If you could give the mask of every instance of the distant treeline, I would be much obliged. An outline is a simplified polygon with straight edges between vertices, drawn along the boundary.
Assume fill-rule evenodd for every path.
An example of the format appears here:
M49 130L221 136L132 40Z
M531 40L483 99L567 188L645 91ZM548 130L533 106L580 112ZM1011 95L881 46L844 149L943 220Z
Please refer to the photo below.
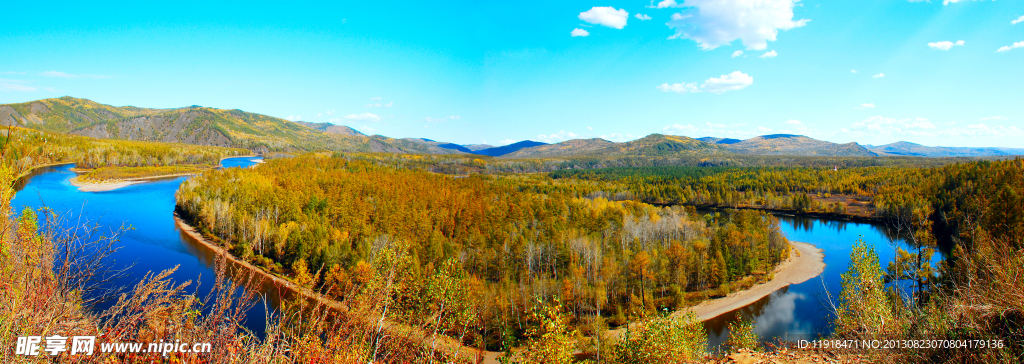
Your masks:
M52 133L14 127L10 129L4 128L0 132L0 146L3 146L2 162L13 169L17 174L21 174L37 166L56 163L75 163L77 168L90 169L104 167L159 167L181 165L204 166L217 166L222 158L248 154L246 150L242 149L169 143L100 139L56 133Z
M705 217L681 208L662 208L638 202L586 198L601 187L594 183L553 180L544 176L470 176L466 178L384 166L364 160L308 155L272 160L254 169L232 169L209 172L186 181L177 194L178 206L193 223L241 257L306 286L340 294L337 287L358 287L369 279L379 250L400 245L412 260L410 285L397 296L397 312L412 321L428 304L431 276L462 277L467 288L460 299L477 322L472 323L481 341L496 350L505 338L520 338L533 323L524 320L538 302L560 301L578 323L599 313L617 324L651 314L662 308L674 309L713 294L727 294L737 280L751 285L754 275L763 277L790 252L776 219L762 212L745 211ZM397 157L417 161L421 156Z

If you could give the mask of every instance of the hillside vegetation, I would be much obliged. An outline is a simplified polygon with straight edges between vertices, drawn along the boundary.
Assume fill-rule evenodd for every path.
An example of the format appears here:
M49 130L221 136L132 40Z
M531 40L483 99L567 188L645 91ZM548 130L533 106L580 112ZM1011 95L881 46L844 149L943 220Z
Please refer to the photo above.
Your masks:
M111 139L155 141L241 148L257 151L305 151L328 150L360 152L448 153L451 151L420 141L398 140L380 136L351 135L307 127L287 120L249 112L194 106L172 109L148 109L129 106L117 107L101 104L85 99L64 97L17 104L0 105L0 125L18 125L37 130Z
M183 144L101 139L12 127L3 131L0 140L3 149L0 158L5 166L12 169L17 175L21 175L40 165L63 163L75 163L77 168L86 170L103 169L104 173L94 176L98 179L116 178L122 170L132 169L131 175L147 174L151 176L153 171L170 168L211 168L219 165L221 159L233 156L246 155L250 152L243 149Z
M463 323L473 329L465 338L494 350L525 340L537 323L524 320L536 306L560 302L573 325L584 326L604 316L613 326L650 316L663 309L673 310L753 284L789 255L789 246L774 217L754 210L705 217L680 208L662 208L630 201L616 202L601 198L585 198L600 187L591 183L562 183L545 178L472 176L459 178L417 170L403 170L340 157L305 156L270 161L253 169L233 169L210 172L184 182L176 196L179 208L196 225L235 254L267 270L289 277L300 285L330 292L330 287L357 287L368 278L367 268L381 248L396 247L407 253L414 264L406 274L413 281L394 297L396 315L413 323L420 318L432 277L442 273L465 278L452 308L477 320Z

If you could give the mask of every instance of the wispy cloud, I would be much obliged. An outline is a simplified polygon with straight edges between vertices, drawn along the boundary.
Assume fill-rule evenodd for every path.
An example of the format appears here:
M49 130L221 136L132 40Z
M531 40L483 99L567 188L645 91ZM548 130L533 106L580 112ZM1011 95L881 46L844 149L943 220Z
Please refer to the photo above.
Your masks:
M856 73L854 74L858 73L854 68L853 70L852 68L851 73Z
M109 78L109 76L102 75L84 74L81 75L71 74L59 71L46 71L39 74L40 76L57 78L74 79L84 78L97 79L102 79Z
M657 89L663 92L688 93L686 92L693 93L701 92L698 87L696 83L677 83L671 84L665 83L656 87Z
M284 118L291 121L296 121L301 120L301 115L290 115Z
M682 5L677 3L675 0L662 0L655 5L652 0L651 5L646 6L648 7L646 8L655 8L659 9L670 8L682 7Z
M675 124L663 127L662 132L666 134L681 135L686 135L694 137L708 136L712 135L742 138L765 134L773 130L767 127L760 127L750 128L746 123L726 124L708 122L700 125L686 124ZM791 122L800 122L796 120L786 121L786 125L794 125L802 128L804 126Z
M431 124L442 123L447 122L453 120L457 120L461 119L460 115L450 115L452 116L443 117L439 118L425 117L422 121L426 123L433 123Z
M566 140L578 138L578 135L572 132L567 132L563 130L559 130L561 131L547 135L542 134L537 136L538 140L548 143L556 143L561 142Z
M1004 116L993 116L989 117L983 117L978 120L980 121L999 120L1008 120L1008 118Z
M663 92L688 93L696 93L704 91L718 94L730 91L740 90L749 86L753 83L753 77L739 71L735 72L715 78L710 78L706 80L698 87L696 83L672 83L674 84L665 83L655 88Z
M0 75L23 75L28 74L25 72L7 71L0 71Z
M748 50L766 50L768 41L775 41L779 30L787 30L804 26L810 21L809 19L793 20L793 9L797 2L793 0L774 0L770 1L748 0L686 0L683 5L688 8L681 12L673 14L667 26L677 32L668 39L684 38L694 40L703 50L710 50L739 39Z
M881 73L877 74L871 77L876 78L881 78L885 77L885 74L884 73Z
M637 13L633 16L636 18L642 21L645 21L650 20L653 18L645 14Z
M1024 130L1017 126L991 125L981 123L969 125L964 128L958 128L952 127L940 128L924 118L911 118L899 119L876 116L852 124L850 128L841 128L839 132L855 137L876 137L880 136L905 137L968 137L975 136L998 137L1024 137ZM953 125L953 123L947 123L944 125Z
M358 114L351 114L341 117L346 120L361 121L381 121L381 116L371 113L362 113Z
M590 35L590 33L586 30L578 28L576 28L570 32L572 38L573 37L586 37Z
M617 29L621 29L627 25L628 17L628 12L622 8L617 10L613 7L594 7L589 10L580 13L578 17L581 20L591 24L596 24Z
M1011 25L1015 25L1019 23L1024 22L1024 16L1021 16L1015 20L1011 21Z
M1024 41L1020 41L1022 42L1016 42L1014 43L1010 46L1004 46L997 49L997 52L1006 52L1011 50L1012 49L1020 48L1024 47Z
M862 103L857 109L875 108L875 105L872 103Z
M23 92L34 92L38 91L36 87L31 86L24 84L27 82L19 80L0 79L0 91Z
M802 122L798 120L792 119L791 120L787 120L784 124L789 125L802 125Z
M950 41L945 41L929 43L927 45L931 48L937 50L947 51L956 46L963 46L966 42L963 40L959 40L954 43Z
M732 53L731 58L735 58L740 56L743 55L744 52L741 50L737 50Z
M733 91L740 90L749 86L753 83L753 77L739 71L735 71L732 73L716 78L710 78L704 82L701 86L702 89L708 92L720 94L729 91Z
M316 117L329 116L333 115L334 111L333 109L331 110L320 113L317 114Z
M383 99L380 97L371 97L370 100L373 101L378 101Z
M393 101L389 101L391 102L385 104L379 103L372 103L365 105L365 107L372 108L378 108L380 107L389 108L393 106Z
M778 55L776 51L773 50L762 54L759 58L767 59L765 58L773 58L777 56Z

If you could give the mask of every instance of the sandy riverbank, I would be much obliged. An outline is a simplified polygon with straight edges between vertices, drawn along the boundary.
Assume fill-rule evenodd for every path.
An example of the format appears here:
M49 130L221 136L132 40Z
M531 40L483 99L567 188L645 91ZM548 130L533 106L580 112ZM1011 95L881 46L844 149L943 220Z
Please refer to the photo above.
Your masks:
M825 268L823 251L809 244L801 242L790 242L799 254L792 253L790 257L774 269L774 280L755 285L746 290L732 293L725 297L705 301L697 305L676 313L695 312L700 321L705 321L726 313L743 307L755 302L777 290L790 285L804 282L820 275Z
M268 281L278 288L291 294L302 296L303 298L317 303L332 310L343 314L348 312L348 308L340 302L308 288L302 287L243 260L236 257L219 245L206 239L203 235L181 218L179 214L174 212L175 225L191 238L217 255L223 256L229 263L242 268L247 272L253 273L254 277ZM453 339L442 336L437 336L437 349L452 352L458 350L459 357L478 358L484 364L498 363L497 359L501 352L482 351L477 348L462 345ZM406 336L411 339L426 341L434 339L431 335L390 320L383 320L384 329Z
M175 174L136 178L98 182L85 182L80 180L77 176L70 179L69 181L73 186L78 187L79 191L86 192L98 192L114 190L135 184L156 180L178 177L195 175L197 173L182 173L178 174Z
M743 307L753 303L777 290L790 285L804 282L821 274L825 268L823 251L807 243L790 241L793 248L790 257L777 266L774 271L774 279L753 286L748 289L731 293L725 297L707 300L697 305L674 312L673 315L681 315L693 311L701 322L709 320L723 314ZM607 332L609 336L618 338L625 332L625 328L621 327Z

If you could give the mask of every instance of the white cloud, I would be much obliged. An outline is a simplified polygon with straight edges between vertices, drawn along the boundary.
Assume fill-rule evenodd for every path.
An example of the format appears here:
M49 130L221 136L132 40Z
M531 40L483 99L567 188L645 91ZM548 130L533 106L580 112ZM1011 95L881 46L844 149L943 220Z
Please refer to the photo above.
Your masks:
M733 58L739 57L739 56L743 55L744 52L741 50L736 50L738 51L734 51L731 56Z
M709 78L700 86L704 90L713 93L721 93L729 91L740 90L749 86L753 83L753 78L750 76L739 71L735 71L727 75L723 75L718 78Z
M364 125L362 126L358 126L354 128L364 133L365 134L369 134L377 130L373 128L368 125Z
M571 31L571 36L574 37L585 37L589 36L589 32L586 30L578 28L575 28L575 29Z
M1020 41L1022 42L1016 42L1014 43L1010 46L1004 46L998 49L997 52L1005 52L1011 50L1011 49L1020 48L1024 47L1024 41Z
M761 55L759 58L773 58L777 56L778 55L776 51L772 50Z
M862 103L859 108L861 109L868 108L875 108L875 105L872 103Z
M779 30L786 30L804 26L810 19L793 20L793 8L798 0L686 0L683 5L692 8L672 15L670 21L666 24L677 32L669 39L684 38L695 40L704 50L710 50L739 39L748 50L766 50L768 41L775 41Z
M380 97L371 97L370 100L373 101L378 101L383 99Z
M628 12L623 9L619 9L617 10L612 7L595 7L585 12L581 12L578 17L581 20L593 24L597 24L617 29L621 29L627 25L628 16Z
M572 132L566 132L562 130L557 133L553 133L549 135L538 135L537 138L541 141L548 143L556 143L567 140L576 138L579 136Z
M372 103L365 105L365 107L372 108L377 108L382 107L389 108L393 106L393 101L389 101L391 102L385 104L379 103Z
M916 118L896 119L879 116L874 116L859 122L855 123L851 125L850 132L855 136L932 136L935 134L931 130L937 129L935 125L924 118Z
M8 71L7 71L2 71L0 74L13 75L24 75L28 73L24 72Z
M381 121L381 116L371 113L362 113L360 114L351 114L343 116L342 118L347 120L364 121Z
M460 115L450 115L452 116L443 117L439 118L425 117L423 121L423 122L430 123L443 123L452 120L458 120L461 118Z
M600 138L611 141L616 142L623 142L635 139L635 138L632 134L624 133L611 133L613 134L601 135Z
M301 120L301 115L290 115L284 118L291 121L296 121Z
M645 21L650 20L653 18L645 14L637 13L633 16L636 18L642 21Z
M590 126L585 127L589 130L587 131L593 131L593 128Z
M884 73L881 73L877 74L871 77L876 78L881 78L885 77L885 74Z
M98 79L109 78L109 76L87 74L83 75L68 74L68 73L57 71L46 71L39 74L40 76L69 79L86 78Z
M728 125L719 123L713 123L709 122L702 125L697 126L690 124L683 125L679 124L675 124L663 127L662 132L666 134L681 135L686 135L695 137L712 135L739 138L745 138L764 134L774 130L767 127L758 127L751 129L747 129L748 125L743 123L732 124ZM808 134L815 132L802 125L797 125L796 128Z
M791 120L787 120L784 124L789 125L802 125L802 122L798 120L792 119Z
M998 120L1008 120L1008 118L1004 116L993 116L989 117L983 117L979 119L979 121Z
M851 70L851 73L859 73L855 70Z
M505 145L511 144L515 142L514 140L505 138L507 139L500 140L498 145L502 146Z
M0 79L0 91L26 92L36 92L37 88L23 84L26 82L18 80Z
M698 88L696 83L678 83L670 84L666 83L661 85L657 86L657 89L663 92L670 92L683 93L687 92L694 93L701 92Z
M646 6L649 8L654 8L661 9L668 8L683 7L674 0L663 0L657 3L657 5L653 5L653 0L652 0L651 5Z
M1022 16L1017 19L1012 21L1011 22L1012 25L1015 25L1019 23L1024 22L1024 16Z
M962 40L956 41L958 42L945 41L929 43L927 44L930 48L938 50L946 51L950 50L953 46L963 46L966 42Z
M327 111L320 113L319 113L315 116L320 117L321 117L325 115L329 116L333 115L334 109Z

